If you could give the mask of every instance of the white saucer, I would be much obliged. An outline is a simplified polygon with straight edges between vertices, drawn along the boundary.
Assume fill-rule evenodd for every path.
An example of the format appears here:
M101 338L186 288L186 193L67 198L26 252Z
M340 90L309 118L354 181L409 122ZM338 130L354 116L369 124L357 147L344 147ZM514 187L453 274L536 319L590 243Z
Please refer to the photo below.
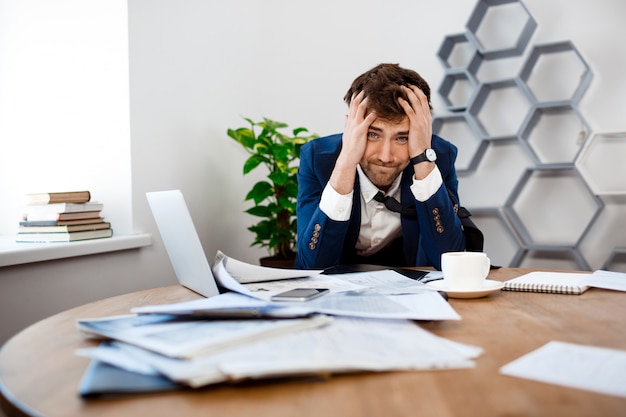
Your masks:
M437 290L443 291L451 298L479 298L484 297L491 293L501 289L504 285L503 282L492 280L485 280L481 289L473 290L450 290L445 284L443 280L439 280L426 283L427 286Z

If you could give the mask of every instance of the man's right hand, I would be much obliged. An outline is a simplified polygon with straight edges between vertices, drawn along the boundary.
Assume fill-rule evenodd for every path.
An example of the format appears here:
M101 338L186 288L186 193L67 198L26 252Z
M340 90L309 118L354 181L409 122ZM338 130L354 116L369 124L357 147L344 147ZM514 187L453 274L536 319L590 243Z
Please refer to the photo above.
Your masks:
M353 191L356 174L356 167L360 162L365 151L369 129L376 118L375 112L366 113L368 100L363 90L360 93L352 98L349 109L342 138L342 149L339 155L334 169L329 182L335 191L344 195Z

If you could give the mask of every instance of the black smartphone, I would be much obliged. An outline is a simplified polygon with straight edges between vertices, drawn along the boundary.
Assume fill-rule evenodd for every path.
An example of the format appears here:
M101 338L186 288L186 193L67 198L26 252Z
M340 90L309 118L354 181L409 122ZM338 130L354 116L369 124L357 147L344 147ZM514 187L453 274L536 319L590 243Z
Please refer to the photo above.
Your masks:
M325 295L330 291L328 289L312 288L297 288L285 292L274 295L271 298L272 301L308 301L319 297Z

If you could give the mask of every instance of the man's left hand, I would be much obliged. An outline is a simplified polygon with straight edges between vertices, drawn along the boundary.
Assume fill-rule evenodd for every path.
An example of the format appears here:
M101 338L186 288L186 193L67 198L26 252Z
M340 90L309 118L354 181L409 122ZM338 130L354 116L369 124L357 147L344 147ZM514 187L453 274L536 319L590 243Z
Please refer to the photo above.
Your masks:
M411 85L410 87L402 86L403 91L405 91L409 101L398 97L398 101L404 110L409 120L410 125L409 132L409 156L414 157L422 153L427 149L431 147L432 131L432 117L427 97L418 87ZM426 162L415 165L415 178L419 180L425 178L434 168L434 163Z

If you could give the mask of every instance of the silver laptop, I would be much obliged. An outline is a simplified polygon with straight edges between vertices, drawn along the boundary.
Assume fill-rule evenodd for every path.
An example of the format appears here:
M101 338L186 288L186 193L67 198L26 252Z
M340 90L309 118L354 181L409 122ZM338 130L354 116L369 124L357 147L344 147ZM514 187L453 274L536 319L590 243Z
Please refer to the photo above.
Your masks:
M206 297L210 297L219 294L215 280L195 228L183 196L180 190L169 190L171 191L150 192L146 193L149 204L178 281L182 285Z

